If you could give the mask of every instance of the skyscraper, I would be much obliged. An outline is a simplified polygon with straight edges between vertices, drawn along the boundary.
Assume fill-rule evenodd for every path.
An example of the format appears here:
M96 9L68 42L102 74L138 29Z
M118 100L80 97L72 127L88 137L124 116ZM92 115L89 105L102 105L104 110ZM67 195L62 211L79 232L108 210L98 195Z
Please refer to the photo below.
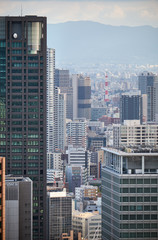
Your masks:
M158 122L158 77L152 73L146 72L144 72L138 76L138 79L139 89L141 92L141 94L147 94L147 121L150 122Z
M126 120L136 120L136 119L141 121L142 123L142 99L141 95L137 94L125 95L127 94L122 94L120 101L120 115L121 123L123 123L125 119Z
M33 182L33 239L46 239L46 233L45 229L46 223L46 143L46 37L46 17L28 16L23 17L0 17L0 79L1 83L0 94L0 147L1 155L6 157L6 174L22 175L25 177L30 177Z
M55 69L55 80L54 85L60 88L60 92L62 93L66 93L66 118L71 119L73 119L73 89L71 85L69 74L69 70L65 70Z
M47 51L47 168L50 168L50 163L53 158L54 146L54 88L55 62L55 50L53 49L48 48Z
M91 118L91 80L89 77L85 77L82 75L75 74L73 75L72 76L73 95L73 119L80 118L92 119Z
M129 152L113 149L104 148L105 165L102 169L102 240L108 240L115 239L119 240L124 239L138 239L143 240L145 239L158 240L158 223L157 219L158 215L158 209L157 205L158 195L157 191L158 171L158 151L155 149L149 149L131 148Z

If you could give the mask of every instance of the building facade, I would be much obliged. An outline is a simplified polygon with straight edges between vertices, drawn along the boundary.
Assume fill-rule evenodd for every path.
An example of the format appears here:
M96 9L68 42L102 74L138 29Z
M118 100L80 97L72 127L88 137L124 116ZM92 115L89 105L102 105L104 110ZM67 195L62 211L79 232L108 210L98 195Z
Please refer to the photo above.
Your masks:
M5 159L4 157L0 157L0 182L1 186L0 201L0 210L1 214L0 219L0 239L4 240L6 239L5 236Z
M32 240L33 232L33 205L32 207L33 197L32 193L33 191L33 186L31 179L27 177L23 178L24 177L16 177L8 175L9 176L6 176L6 225L6 240Z
M157 208L158 192L157 188L158 180L158 151L151 149L131 149L131 152L123 151L112 149L104 148L105 156L105 165L102 169L102 239L107 240L116 239L114 240L127 239L139 239L141 240L148 239L156 240L158 237L158 206Z
M54 84L55 66L55 50L53 49L48 48L47 51L47 168L50 168L52 154L54 151Z
M154 147L158 146L158 125L150 124L145 124L141 125L139 120L125 120L123 125L117 124L119 125L113 125L113 147L116 148L122 147L125 146L150 146Z
M0 143L1 155L6 157L6 174L22 175L26 177L30 177L33 181L33 239L46 239L46 233L45 229L46 223L46 44L47 40L46 25L46 17L28 16L22 17L0 17L0 73L1 82L0 95Z
M85 149L86 149L87 139L87 127L86 120L84 119L76 119L68 123L67 124L67 146L69 145L73 145L75 147L81 147Z
M80 118L92 119L91 118L91 79L80 74L75 74L73 75L72 76L73 97L73 119Z
M72 217L72 227L75 233L81 232L81 239L85 239L89 240L94 239L100 240L102 239L101 234L101 214L100 216L98 212L88 212L82 213L78 211L74 211Z
M67 194L65 188L63 191L59 192L48 192L48 207L49 227L49 240L59 240L62 235L62 233L69 233L72 228L71 222L72 220L72 197L68 195Z
M133 94L130 95L122 94L120 101L120 119L122 124L124 121L125 120L132 120L136 119L141 121L142 123L142 99L141 95L137 94L133 95Z

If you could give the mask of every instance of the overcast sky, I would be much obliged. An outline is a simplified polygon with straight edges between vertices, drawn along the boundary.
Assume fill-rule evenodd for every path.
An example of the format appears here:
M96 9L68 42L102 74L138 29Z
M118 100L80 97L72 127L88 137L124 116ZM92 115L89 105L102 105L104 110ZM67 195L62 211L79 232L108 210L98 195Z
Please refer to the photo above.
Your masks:
M2 16L13 15L17 16L21 15L21 6L22 8L22 15L35 15L46 16L48 19L48 23L57 23L71 21L88 20L117 26L120 25L134 26L149 25L154 27L158 27L158 0L102 0L47 0L49 1L37 0L34 1L30 0L19 1L9 0L0 0L0 15Z

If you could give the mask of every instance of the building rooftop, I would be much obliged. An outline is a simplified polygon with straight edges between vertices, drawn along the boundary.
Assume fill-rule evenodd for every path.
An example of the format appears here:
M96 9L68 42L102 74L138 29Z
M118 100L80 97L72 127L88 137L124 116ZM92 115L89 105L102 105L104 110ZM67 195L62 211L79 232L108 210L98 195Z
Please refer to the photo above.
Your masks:
M111 147L107 148L108 147L104 148L103 146L102 150L106 150L105 151L113 153L117 155L124 156L132 156L130 155L137 156L152 156L150 155L154 156L158 156L158 148L146 147L142 148L138 147L127 147L129 148L123 147L118 149L114 148L109 148Z

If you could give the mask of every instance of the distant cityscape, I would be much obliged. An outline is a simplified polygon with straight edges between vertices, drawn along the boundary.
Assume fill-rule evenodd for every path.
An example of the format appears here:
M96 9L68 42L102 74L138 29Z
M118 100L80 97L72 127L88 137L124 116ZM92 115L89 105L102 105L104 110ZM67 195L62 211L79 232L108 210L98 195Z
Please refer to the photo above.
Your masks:
M63 62L56 62L56 49L47 45L47 18L28 15L18 17L12 16L0 17L0 185L0 240L63 240L119 240L123 239L158 240L158 234L158 80L158 64L113 63L109 62L101 63L82 62L79 64L63 60Z

